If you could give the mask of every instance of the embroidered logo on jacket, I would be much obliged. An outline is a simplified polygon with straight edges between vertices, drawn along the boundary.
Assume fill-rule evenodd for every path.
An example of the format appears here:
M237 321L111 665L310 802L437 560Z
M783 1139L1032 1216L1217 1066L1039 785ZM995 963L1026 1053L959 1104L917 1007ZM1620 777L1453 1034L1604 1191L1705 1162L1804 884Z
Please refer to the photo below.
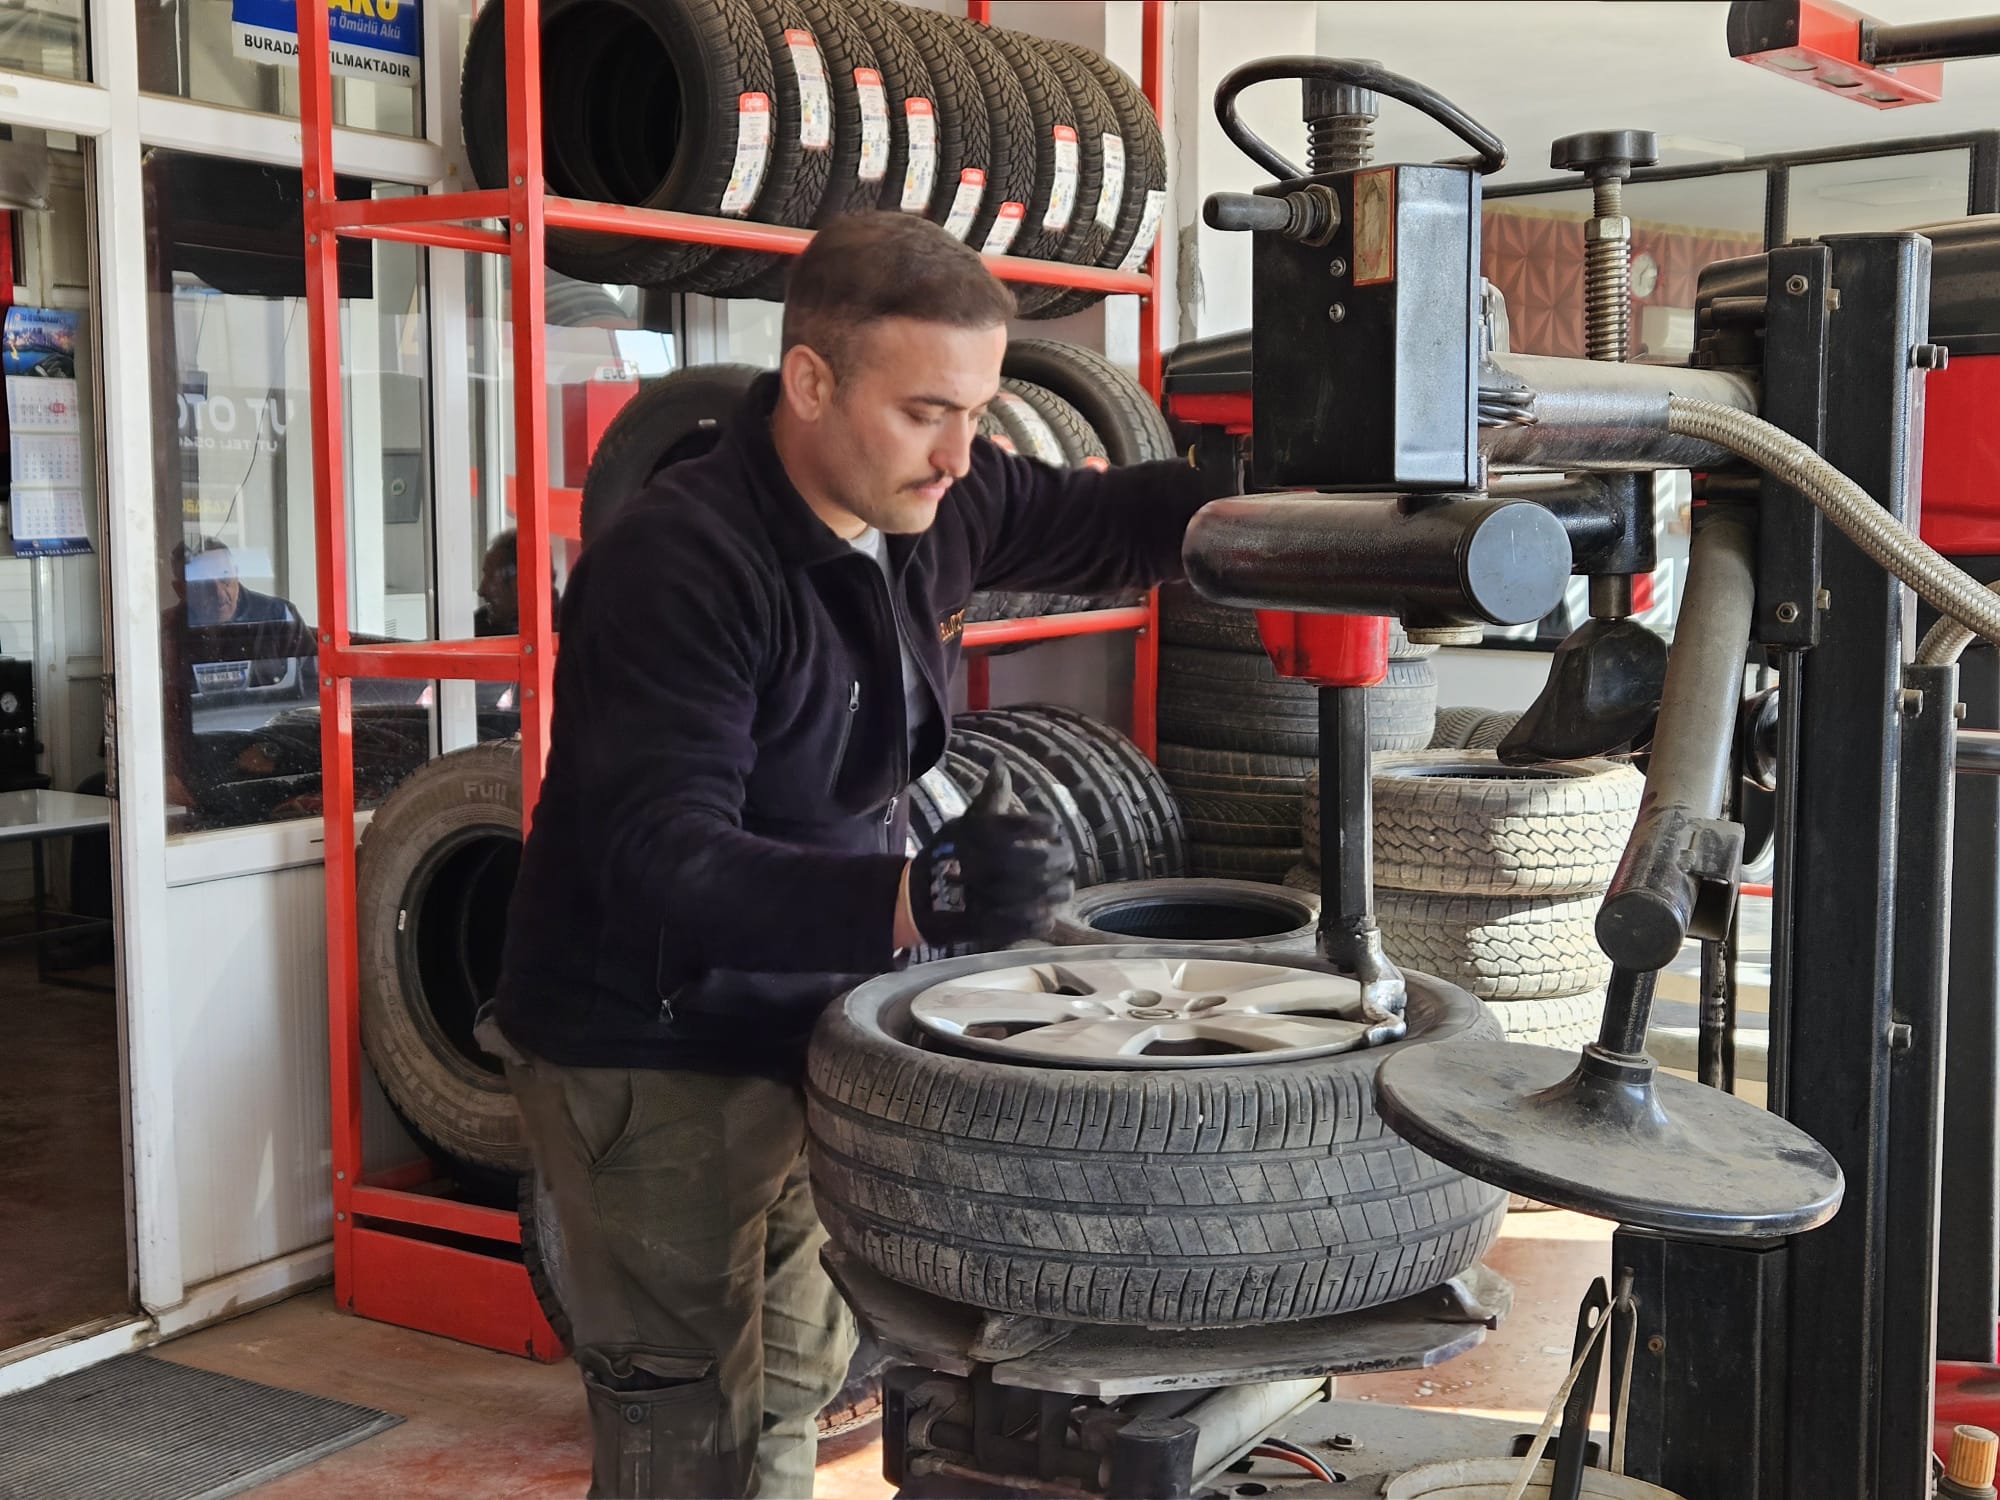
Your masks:
M962 608L939 621L938 632L940 644L948 644L962 635L965 623L965 610Z

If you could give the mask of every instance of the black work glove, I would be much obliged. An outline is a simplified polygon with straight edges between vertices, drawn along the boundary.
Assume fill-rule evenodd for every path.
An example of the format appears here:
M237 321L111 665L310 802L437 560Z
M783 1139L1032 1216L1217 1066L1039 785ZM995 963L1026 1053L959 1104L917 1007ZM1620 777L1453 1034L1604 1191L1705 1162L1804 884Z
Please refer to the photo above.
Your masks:
M992 949L1048 934L1056 909L1073 896L1073 855L1051 818L1029 814L1012 795L1010 777L1004 763L996 763L965 814L945 824L912 860L909 879L910 915L926 943L936 947L974 946Z

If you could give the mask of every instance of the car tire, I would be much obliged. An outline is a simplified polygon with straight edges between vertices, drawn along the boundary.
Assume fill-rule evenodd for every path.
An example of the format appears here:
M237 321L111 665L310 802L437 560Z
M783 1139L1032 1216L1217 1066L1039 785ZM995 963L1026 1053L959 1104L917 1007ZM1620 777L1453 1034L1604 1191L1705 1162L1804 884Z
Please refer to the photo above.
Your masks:
M472 1036L475 1014L496 986L507 905L520 852L522 818L519 741L505 741L454 751L418 768L378 806L357 853L356 906L362 1046L387 1096L421 1141L446 1158L484 1169L519 1173L529 1164L521 1122L503 1072Z
M1373 770L1375 877L1377 884L1409 891L1503 896L1580 894L1601 891L1608 885L1633 827L1645 781L1629 766L1603 759L1503 768L1488 751L1418 751L1375 757ZM1308 827L1318 819L1309 794Z
M1320 909L1318 898L1248 881L1189 878L1106 883L1080 892L1058 912L1048 941L1063 946L1116 943L1169 943L1201 949L1227 947L1237 950L1273 953L1313 953Z
M923 1049L909 1040L908 1002L932 983L1008 965L1072 962L1078 954L1185 959L1184 947L1135 944L1091 950L1051 947L952 961L866 982L826 1010L808 1055L807 1106L814 1196L834 1241L882 1274L941 1297L1002 1313L1167 1329L1249 1326L1337 1314L1417 1293L1471 1267L1494 1239L1506 1210L1505 1193L1457 1174L1394 1136L1374 1109L1374 1073L1396 1050L1500 1035L1478 1001L1436 980L1411 983L1407 1038L1358 1052L1278 1063L1148 1070L1029 1067ZM1333 974L1321 960L1288 954L1286 966Z
M586 546L666 467L709 451L719 437L721 424L733 415L762 369L740 364L690 366L644 385L604 430L586 474L580 505L582 540Z

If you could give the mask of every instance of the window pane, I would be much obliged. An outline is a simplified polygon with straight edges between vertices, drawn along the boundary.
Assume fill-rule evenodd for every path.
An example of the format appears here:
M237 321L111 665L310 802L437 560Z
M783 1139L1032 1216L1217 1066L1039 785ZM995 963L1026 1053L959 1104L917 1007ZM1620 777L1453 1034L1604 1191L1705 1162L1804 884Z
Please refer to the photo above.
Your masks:
M14 0L0 8L0 68L62 79L84 79L89 75L83 0Z
M143 91L293 118L299 114L298 73L292 52L296 13L290 0L137 0L141 87ZM413 82L399 84L337 73L333 79L336 124L401 136L422 134L420 71ZM421 38L420 7L405 0L372 0L377 25L387 36ZM417 62L394 53L392 45L379 51L378 65L417 67ZM336 7L329 12L336 27L349 21L348 12Z
M1966 147L1949 150L1803 165L1792 169L1789 180L1787 237L1795 239L1842 233L1891 231L1960 218L1967 214L1970 194L1971 153Z
M545 296L545 397L548 413L552 575L558 624L562 592L580 545L578 500L598 437L645 382L681 368L681 339L671 328L648 328L646 321L671 322L666 310L680 300L632 287L579 282L550 271ZM471 631L479 635L506 635L518 631L512 345L507 262L496 257L467 256L467 387L465 398L474 480L464 562L456 573L443 573L441 605L448 619L455 606L470 608ZM513 691L501 685L479 686L477 736L485 740L516 732L518 719Z
M1715 261L1756 253L1762 249L1766 182L1761 170L1626 185L1625 211L1632 224L1634 266L1632 352L1636 358L1683 361L1692 347L1694 291L1701 268ZM1506 296L1512 348L1520 352L1581 357L1584 353L1583 224L1592 214L1588 190L1568 190L1488 200L1483 220L1482 271Z
M157 151L148 157L149 252L163 595L173 601L162 619L166 759L176 832L317 813L319 758L315 625L318 615L300 178L292 171ZM358 641L431 638L431 465L428 441L429 369L421 252L416 247L352 240L341 251L342 356L351 628ZM434 687L427 683L366 682L355 684L357 791L364 806L376 801L430 753ZM363 195L367 184L342 180L342 197Z

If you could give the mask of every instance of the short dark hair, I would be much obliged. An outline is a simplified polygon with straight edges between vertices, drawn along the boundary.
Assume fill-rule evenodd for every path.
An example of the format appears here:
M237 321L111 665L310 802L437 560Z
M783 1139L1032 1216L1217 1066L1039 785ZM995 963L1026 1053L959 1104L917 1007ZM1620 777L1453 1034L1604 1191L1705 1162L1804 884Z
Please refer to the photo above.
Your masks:
M799 345L810 347L839 372L850 355L855 332L878 319L907 318L972 329L1002 325L1016 314L1015 295L988 269L981 255L933 223L910 214L875 211L842 215L820 230L789 270L781 341L786 352Z

